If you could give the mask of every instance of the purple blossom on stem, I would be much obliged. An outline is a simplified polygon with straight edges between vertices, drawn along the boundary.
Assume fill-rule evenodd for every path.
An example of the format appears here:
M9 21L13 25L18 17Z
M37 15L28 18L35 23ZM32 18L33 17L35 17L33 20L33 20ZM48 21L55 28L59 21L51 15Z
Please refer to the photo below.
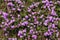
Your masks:
M6 5L11 6L13 7L15 5L11 2L10 2Z
M31 29L29 33L32 34L33 34L33 29Z
M14 25L10 27L12 28L16 27L14 26Z
M21 39L23 36L23 32L22 31L18 31L18 35Z
M53 16L57 16L56 12L52 9L51 15Z
M23 32L26 33L26 29L24 29Z
M45 15L41 15L40 18L43 18L44 16Z
M52 28L55 28L55 24L52 24Z
M43 24L46 26L48 25L49 20L45 20Z
M34 39L37 39L37 35L32 35L33 40Z

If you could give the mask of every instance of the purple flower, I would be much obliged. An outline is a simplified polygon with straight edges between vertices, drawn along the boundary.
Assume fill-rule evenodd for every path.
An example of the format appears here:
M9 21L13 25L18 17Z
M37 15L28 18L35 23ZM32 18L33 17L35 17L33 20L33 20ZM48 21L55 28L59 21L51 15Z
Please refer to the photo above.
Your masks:
M5 22L2 22L2 24L5 24Z
M32 15L36 14L36 12L32 12Z
M25 24L23 23L20 24L23 26L25 26Z
M25 36L26 36L26 33L22 34Z
M43 18L44 16L45 15L41 15L40 18Z
M50 6L47 6L48 10L51 11Z
M7 24L9 25L14 22L16 21L14 20L9 20L11 21Z
M20 27L22 25L20 23L16 26Z
M52 36L52 33L54 32L49 32L49 35Z
M10 18L15 19L13 16Z
M2 11L0 11L0 16L2 13Z
M3 11L3 16L8 16L8 13L4 12Z
M26 14L25 18L28 19L29 18Z
M21 38L23 38L23 32L22 31L18 31L18 36Z
M46 32L45 31L44 36L49 36L49 34L50 33Z
M31 29L29 33L32 34L33 34L33 29Z
M18 15L18 20L21 18L19 14Z
M58 4L60 4L60 1L57 1Z
M59 36L59 32L57 32L56 35L57 38Z
M34 24L39 24L39 21L35 21Z
M30 6L31 9L35 7L34 6L33 4L31 5Z
M31 9L29 7L27 11L30 12L31 12Z
M47 6L43 6L44 10L46 7Z
M51 16L48 17L50 22L51 21L53 20L53 17Z
M29 14L27 15L30 17L33 15Z
M18 31L18 36L23 33L22 31Z
M6 36L8 36L8 33L3 34Z
M58 18L55 19L56 21L60 19Z
M51 14L53 16L57 16L56 12L52 9Z
M16 27L14 26L14 25L10 27L12 28Z
M28 21L26 21L22 23L26 24L24 25L28 25Z
M35 21L37 21L36 16L34 20Z
M23 38L22 34L21 36L18 37Z
M8 26L8 23L4 22L6 23L3 25Z
M39 7L37 6L41 3L37 2L33 5L36 7Z
M2 30L6 31L7 27L3 28Z
M22 9L24 6L25 5L21 5Z
M34 39L37 39L37 35L32 35L33 40Z
M47 1L46 4L47 8L49 5L49 1Z
M45 23L43 24L46 26L49 24Z
M6 5L10 6L14 6L15 5L11 2L10 2Z
M26 33L26 29L24 29L23 32Z
M43 24L46 26L48 25L49 20L45 20Z
M17 8L12 8L13 11L17 10L15 9Z
M8 38L8 40L12 40L12 38Z
M44 0L41 2L45 4L44 7L44 8L48 8L49 11L51 11L50 7L53 6L52 1L46 0L44 2Z
M48 29L52 28L51 27L51 23L49 26L48 24Z
M21 9L19 8L16 10L21 11Z
M33 16L34 20L36 17L37 16Z
M54 20L53 18L51 22L54 22Z
M46 3L46 1L42 1L42 3Z
M48 29L48 33L49 32L52 30Z
M24 3L20 0L15 0L18 4L22 5Z
M52 24L52 28L55 28L55 24Z

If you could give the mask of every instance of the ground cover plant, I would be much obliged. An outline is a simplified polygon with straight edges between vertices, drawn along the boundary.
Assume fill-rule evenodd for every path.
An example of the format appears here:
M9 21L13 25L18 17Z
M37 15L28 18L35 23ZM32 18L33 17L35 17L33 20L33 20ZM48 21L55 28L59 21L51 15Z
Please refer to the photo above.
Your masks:
M59 37L60 39L60 1L58 0L0 0L0 40L60 40Z

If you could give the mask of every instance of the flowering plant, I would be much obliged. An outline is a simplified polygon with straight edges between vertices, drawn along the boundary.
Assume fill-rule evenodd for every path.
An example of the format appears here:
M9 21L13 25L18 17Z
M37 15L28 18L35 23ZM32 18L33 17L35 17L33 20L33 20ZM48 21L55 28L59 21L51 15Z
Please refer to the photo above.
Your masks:
M0 40L47 40L45 39L52 40L57 40L59 37L60 32L59 34L60 30L59 31L60 27L60 1L52 0L0 0L0 30L1 34L0 32L1 37L0 38L3 38Z

